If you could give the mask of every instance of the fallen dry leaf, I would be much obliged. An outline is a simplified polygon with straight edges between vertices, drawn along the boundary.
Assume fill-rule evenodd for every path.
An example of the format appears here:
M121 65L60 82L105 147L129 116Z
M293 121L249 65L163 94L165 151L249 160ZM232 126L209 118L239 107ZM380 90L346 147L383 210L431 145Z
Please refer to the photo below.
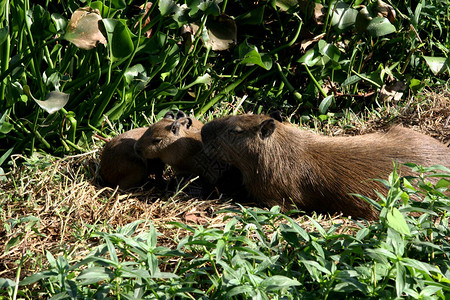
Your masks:
M66 31L64 38L74 44L78 47L85 50L89 50L95 47L99 43L106 44L107 42L105 37L102 33L99 28L99 21L102 20L98 9L93 9L89 7L79 8L73 13L71 18L67 26Z

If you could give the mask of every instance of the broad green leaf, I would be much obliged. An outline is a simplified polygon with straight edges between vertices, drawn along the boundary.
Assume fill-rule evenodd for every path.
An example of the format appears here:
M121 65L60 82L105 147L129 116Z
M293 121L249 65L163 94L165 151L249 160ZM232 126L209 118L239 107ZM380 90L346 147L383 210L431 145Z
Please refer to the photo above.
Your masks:
M65 18L58 14L55 13L51 15L51 18L53 22L50 28L53 33L58 33L62 31L66 28L67 24L67 20Z
M124 0L112 0L110 1L113 7L117 9L123 9L127 7L126 1Z
M36 102L39 106L50 114L52 114L57 111L64 107L67 103L70 95L57 91L53 91L47 94L46 99L44 100L39 100L35 98L34 97L31 93L28 86L26 84L23 89L25 94L26 94Z
M0 119L0 133L5 134L9 133L14 127L13 125L6 121L7 114L6 113L2 113ZM3 162L0 158L0 166Z
M319 111L321 114L325 114L328 110L329 106L334 102L334 95L330 95L326 97L321 101L321 102L319 106Z
M254 287L249 285L239 285L241 286L237 286L229 290L224 297L224 299L230 299L235 296L238 295L243 294L250 293L254 291ZM244 299L247 297L243 297Z
M309 260L305 260L301 259L300 261L306 265L310 266L324 273L324 274L331 275L331 274L330 270L327 269L321 265L316 261Z
M10 248L16 246L21 240L22 242L23 234L18 234L9 240L6 244L4 249L4 253L7 254L9 252Z
M449 58L441 57L437 57L423 56L426 62L430 69L433 73L435 75L442 73L444 73L449 68L450 64L450 60Z
M367 227L363 227L365 228L360 229L357 233L355 237L356 239L360 241L364 239L370 232L370 231Z
M216 249L214 250L216 258L216 262L220 262L218 261L222 260L222 257L225 251L225 247L226 245L224 240L223 239L219 239L216 245Z
M399 262L396 262L396 293L398 298L400 298L402 296L404 288L405 288L406 274L406 270L401 261L397 261Z
M88 50L94 48L99 42L106 45L106 39L101 32L99 28L99 21L103 19L100 17L98 10L95 10L89 7L77 9L73 14L67 26L65 35L64 36L65 39L71 42L81 49Z
M0 166L5 162L8 157L9 159L9 157L14 149L14 147L13 147L9 149L0 157Z
M55 258L50 251L46 250L46 256L47 260L49 263L51 267L56 269L57 267L57 263Z
M396 30L395 26L391 24L387 18L383 17L374 17L369 23L366 30L373 36L376 37L387 35L396 31Z
M344 87L352 85L362 80L361 76L353 75L351 76L350 76L342 82L341 86ZM365 72L359 75L366 76Z
M248 44L245 40L239 47L238 51L239 53L239 57L242 61L240 63L248 65L255 65L255 64L267 70L271 69L272 65L272 61L269 55L261 55L258 51L257 47L253 45Z
M443 178L439 180L435 187L438 188L450 188L450 181ZM0 161L0 166L1 164L1 159Z
M341 53L335 45L329 44L325 40L320 40L316 46L312 49L308 50L298 61L300 63L305 63L308 67L317 66L323 66L328 65L330 60L335 69L340 69L340 64L338 63Z
M0 288L5 288L12 287L16 286L15 282L12 280L5 278L0 278Z
M90 268L84 270L77 276L77 280L78 282L79 280L81 285L87 285L96 283L100 281L109 280L107 279L112 280L115 276L113 271L111 269L103 267L90 267Z
M121 227L117 230L117 232L126 236L130 236L134 234L136 232L138 225L139 225L145 221L142 220L136 220L132 222Z
M335 45L327 43L323 40L320 40L318 44L319 50L320 53L328 58L328 59L337 63L339 61L341 53L337 47ZM327 61L324 62L324 63L325 64Z
M9 32L9 28L10 27L6 26L2 28L0 28L0 45L2 45L6 40L8 36Z
M160 12L162 16L166 16L172 14L172 13L176 13L179 9L178 5L172 0L160 0L158 5L159 7Z
M276 0L276 6L277 6L283 10L288 10L298 5L299 0Z
M315 48L308 50L298 61L299 63L303 63L310 67L317 65L318 65L321 59L321 57L318 52L317 48Z
M395 207L387 213L387 222L389 226L398 232L402 234L404 234L408 236L411 236L410 230L402 213Z
M282 289L286 287L294 286L298 286L301 285L300 282L295 279L292 279L288 277L279 275L275 275L270 277L263 280L260 284L261 287L268 291L276 291Z
M19 285L22 286L35 283L36 282L42 279L48 278L53 276L57 276L58 274L57 272L53 271L43 271L29 276L20 281Z
M198 6L199 9L203 11L205 15L210 15L217 16L219 15L221 11L216 1L212 1L206 0L208 1L202 1Z
M131 38L131 32L125 24L119 21L114 28L113 36L111 45L112 53L115 58L121 58L129 56L134 50L134 45Z
M110 17L118 10L105 3L106 5L105 4L104 6L102 1L95 1L90 3L90 7L99 11L103 17Z
M354 25L358 14L357 10L352 8L347 4L341 1L339 1L336 5L336 9L331 11L332 15L331 24L336 27L341 31L342 31ZM332 5L334 8L334 2Z

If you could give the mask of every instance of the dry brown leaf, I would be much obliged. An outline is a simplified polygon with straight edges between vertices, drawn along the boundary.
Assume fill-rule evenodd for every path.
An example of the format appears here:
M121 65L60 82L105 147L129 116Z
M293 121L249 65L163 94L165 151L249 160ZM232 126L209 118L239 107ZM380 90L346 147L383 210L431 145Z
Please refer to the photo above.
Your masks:
M98 9L93 9L89 7L79 8L73 13L71 18L67 26L66 31L64 38L74 44L78 47L85 50L89 50L95 47L99 43L106 44L107 42L105 37L102 33L99 28L99 22L102 18Z
M380 0L378 0L376 5L377 5L376 11L377 10L379 16L387 18L393 25L394 22L396 17L396 13L393 7L390 5Z
M407 83L402 81L398 81L390 85L383 85L380 92L379 97L384 101L389 101L398 102L403 96L403 95L407 88Z
M141 6L140 8L144 11L142 13L144 16L148 14L149 11L152 6L152 3L148 1L145 7ZM141 28L143 28L151 22L151 19L149 14L143 21L141 25ZM144 33L147 38L150 38L152 35L152 28L150 28ZM136 29L139 25L139 22L136 22L135 27Z

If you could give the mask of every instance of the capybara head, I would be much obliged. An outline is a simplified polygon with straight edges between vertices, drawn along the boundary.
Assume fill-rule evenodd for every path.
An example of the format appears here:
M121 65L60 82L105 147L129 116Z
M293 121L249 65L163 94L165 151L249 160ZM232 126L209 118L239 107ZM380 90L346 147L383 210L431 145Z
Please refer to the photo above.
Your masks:
M102 179L104 184L113 187L118 185L122 189L127 189L140 186L146 182L150 174L155 174L156 180L161 176L165 165L158 159L146 160L136 155L134 151L134 146L136 142L145 132L148 128L137 128L128 131L111 139L103 148L101 153L99 174Z
M281 118L278 111L271 115L248 115L230 116L213 120L205 125L202 129L202 139L205 145L205 150L210 155L227 162L236 165L240 163L247 164L249 160L257 156L259 152L264 150L262 144L270 142L271 136L276 129L277 124L281 124ZM220 149L217 151L214 149Z
M189 117L182 117L175 120L170 116L166 117L152 125L135 144L135 152L140 156L146 159L151 159L158 158L167 164L177 169L183 169L183 165L186 163L186 159L191 157L202 149L201 137L200 130L202 123Z

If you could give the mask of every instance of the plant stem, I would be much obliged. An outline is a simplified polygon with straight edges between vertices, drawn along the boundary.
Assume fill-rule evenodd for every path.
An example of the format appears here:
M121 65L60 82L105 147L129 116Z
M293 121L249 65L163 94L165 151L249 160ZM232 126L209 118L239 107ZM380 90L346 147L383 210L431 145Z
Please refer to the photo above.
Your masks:
M309 76L313 82L319 90L320 92L323 96L323 97L327 97L328 96L322 88L320 84L317 81L311 72L306 64L303 64Z

